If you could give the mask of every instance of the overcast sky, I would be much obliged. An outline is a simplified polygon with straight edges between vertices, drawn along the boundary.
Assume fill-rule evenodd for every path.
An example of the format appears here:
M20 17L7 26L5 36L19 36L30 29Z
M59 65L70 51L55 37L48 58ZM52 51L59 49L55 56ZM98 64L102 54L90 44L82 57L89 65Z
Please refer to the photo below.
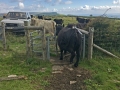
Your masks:
M92 15L96 14L101 15L105 13L108 14L115 14L120 13L120 0L0 0L0 13L5 13L9 11L21 11L38 12L57 12L61 14L71 14L75 15L88 14L88 15L92 14Z

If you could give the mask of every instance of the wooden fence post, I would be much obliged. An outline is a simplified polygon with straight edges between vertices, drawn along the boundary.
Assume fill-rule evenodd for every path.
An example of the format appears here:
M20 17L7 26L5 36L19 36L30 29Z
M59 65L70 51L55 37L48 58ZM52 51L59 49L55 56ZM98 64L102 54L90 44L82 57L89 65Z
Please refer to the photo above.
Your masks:
M5 29L5 23L2 22L1 25L2 23L2 33L3 45L4 50L8 49L7 48L6 42Z
M49 39L50 39L48 35L47 38L47 46L46 44L47 48L46 52L47 50L47 60L50 60L50 43Z
M46 54L46 43L45 32L45 28L43 26L42 35L42 47L43 53L42 51L43 55L43 60L47 59L45 58Z
M85 34L83 34L83 44L82 49L83 47L83 53L82 51L83 55L83 60L85 57Z
M89 27L89 31L88 42L88 60L92 59L93 47L93 36L94 28L93 27Z
M30 54L30 41L29 30L26 29L25 32L27 42L26 43L26 54L28 58ZM28 21L24 21L24 26L29 26L29 25Z

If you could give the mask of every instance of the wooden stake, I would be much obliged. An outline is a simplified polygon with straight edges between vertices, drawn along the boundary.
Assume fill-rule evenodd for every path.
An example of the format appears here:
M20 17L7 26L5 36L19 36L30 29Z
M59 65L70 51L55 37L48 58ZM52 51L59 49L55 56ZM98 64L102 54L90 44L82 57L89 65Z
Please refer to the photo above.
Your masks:
M94 29L95 28L91 27L90 26L89 31L88 44L88 60L92 59L93 47L93 35Z

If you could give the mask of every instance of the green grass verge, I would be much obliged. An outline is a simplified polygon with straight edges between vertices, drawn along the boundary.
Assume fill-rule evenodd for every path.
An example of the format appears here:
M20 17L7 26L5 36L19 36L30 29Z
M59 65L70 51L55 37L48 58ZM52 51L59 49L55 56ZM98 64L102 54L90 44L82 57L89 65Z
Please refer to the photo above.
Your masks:
M88 89L86 90L120 90L120 60L112 58L102 58L96 59L98 58L94 59L93 59L89 61L87 60L82 61L80 64L80 66L90 70L92 73L92 78L87 80L85 80L85 84L86 84Z
M41 60L37 57L32 57L26 58L26 46L25 37L12 36L10 35L7 40L7 45L9 45L9 49L8 49L5 51L3 50L2 43L0 43L0 74L0 78L7 77L9 76L7 75L15 75L20 76L22 75L26 77L28 79L22 80L16 80L4 81L0 81L0 89L3 90L43 90L44 87L50 84L43 78L49 77L51 73L51 68L52 66L50 62L46 60L46 61Z

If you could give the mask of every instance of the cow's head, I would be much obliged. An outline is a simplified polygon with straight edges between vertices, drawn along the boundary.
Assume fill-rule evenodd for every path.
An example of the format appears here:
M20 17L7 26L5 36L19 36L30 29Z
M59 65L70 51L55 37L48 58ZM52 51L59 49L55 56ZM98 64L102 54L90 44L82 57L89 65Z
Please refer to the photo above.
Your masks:
M36 18L31 18L31 26L35 26L36 22Z

